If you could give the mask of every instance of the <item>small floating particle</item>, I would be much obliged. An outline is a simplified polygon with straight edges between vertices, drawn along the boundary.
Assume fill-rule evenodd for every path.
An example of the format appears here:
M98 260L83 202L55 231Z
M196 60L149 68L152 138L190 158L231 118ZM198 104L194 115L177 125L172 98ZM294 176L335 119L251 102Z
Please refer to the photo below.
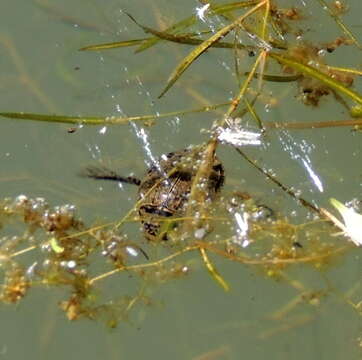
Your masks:
M205 234L206 236L206 230L204 228L201 228L197 229L194 233L195 238L200 239L204 238Z

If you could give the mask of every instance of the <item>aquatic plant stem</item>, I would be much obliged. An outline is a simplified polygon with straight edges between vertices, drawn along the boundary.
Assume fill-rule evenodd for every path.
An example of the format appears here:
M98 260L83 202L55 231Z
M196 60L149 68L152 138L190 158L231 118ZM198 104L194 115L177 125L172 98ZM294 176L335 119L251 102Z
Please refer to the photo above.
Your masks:
M199 167L193 180L187 205L185 217L192 217L196 212L200 215L192 222L185 222L183 226L183 230L185 233L190 235L192 228L201 228L204 221L205 215L205 209L207 197L207 192L202 188L200 186L204 179L209 179L212 167L214 160L215 153L218 143L217 139L213 137L208 143L204 151L203 152L202 161Z
M265 42L267 42L268 34L267 29L268 21L270 14L270 0L266 0L265 8L265 12L263 20L262 28L261 37Z
M247 265L286 265L306 263L312 263L318 260L322 260L330 257L334 254L336 256L352 248L349 246L342 246L334 250L326 251L324 254L320 255L303 256L296 258L284 258L262 259L252 259L245 256L236 256L218 248L211 244L204 242L199 241L195 243L202 247L215 254L217 254L222 257L233 261Z
M224 126L225 123L228 123L228 120L232 113L235 111L244 95L255 73L258 66L261 61L266 55L265 51L262 51L257 58L253 66L246 79L243 83L240 89L239 93L233 100L228 110L225 115L220 124L220 126Z
M151 267L158 266L175 258L187 252L193 251L200 248L198 247L200 246L188 246L183 249L176 252L159 260L150 263L133 265L121 267L102 274L93 278L88 281L89 285L93 285L96 282L103 279L122 271L125 271L141 269Z
M235 256L208 243L202 241L198 241L193 244L171 254L161 259L149 263L126 266L120 267L92 278L87 282L90 286L99 281L121 272L148 268L158 266L175 258L185 253L198 250L202 253L202 249L207 250L224 258L247 265L264 265L291 264L310 263L330 257L332 255L338 255L351 247L346 246L340 247L332 251L326 251L326 253L322 255L307 256L289 259L282 258L266 259L252 259L242 256ZM227 283L225 282L224 286L228 287Z
M229 291L230 290L229 286L216 269L209 259L205 249L201 246L200 249L201 256L206 267L208 271L212 277L225 291Z
M29 247L28 247L24 249L18 251L10 255L11 258L16 257L23 254L27 253L37 248L39 246L34 245Z
M246 160L258 170L271 180L271 181L279 187L285 192L303 205L319 215L323 215L319 208L315 206L311 203L304 199L298 196L296 196L294 192L280 182L273 176L256 164L256 162L250 159L243 151L236 147L233 148Z
M339 127L358 126L362 126L362 118L358 119L345 120L333 121L325 121L317 122L319 121L312 122L314 121L308 122L298 122L294 123L288 122L282 123L284 122L269 122L265 124L265 127L271 129L285 129L292 130L313 129L317 129L330 128Z

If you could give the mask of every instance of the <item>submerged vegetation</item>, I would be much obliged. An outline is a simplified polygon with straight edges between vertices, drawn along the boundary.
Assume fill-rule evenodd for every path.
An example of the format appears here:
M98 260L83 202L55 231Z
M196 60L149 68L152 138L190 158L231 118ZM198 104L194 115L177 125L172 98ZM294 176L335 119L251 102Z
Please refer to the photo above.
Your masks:
M320 271L360 244L358 235L362 226L357 213L352 210L355 221L348 223L348 215L343 214L345 226L326 209L305 199L294 189L284 184L271 172L244 153L243 145L260 145L271 131L310 129L333 127L352 127L357 131L362 124L362 96L354 87L356 80L362 73L357 63L345 68L329 64L328 55L345 46L354 47L360 52L362 46L349 27L343 23L342 16L348 9L348 3L319 0L321 14L326 12L340 29L340 35L326 43L304 41L303 21L308 18L307 6L284 8L275 0L260 0L220 3L200 0L201 5L196 14L172 24L163 30L151 28L138 22L136 14L124 14L126 18L146 33L144 38L82 47L81 51L125 51L124 47L136 47L136 53L146 51L162 42L192 46L189 54L176 66L159 95L160 100L171 92L180 78L188 76L188 70L199 57L207 57L208 51L220 48L230 50L234 58L234 78L239 90L231 98L221 99L220 103L201 106L197 109L176 111L169 113L128 117L106 116L102 117L35 114L16 112L1 112L0 116L6 118L74 124L78 126L97 125L123 125L138 121L146 126L155 125L162 118L225 109L223 113L206 132L209 136L208 141L193 149L199 155L192 165L194 170L186 191L187 199L181 211L163 215L158 213L150 220L140 207L140 200L118 221L105 224L89 225L78 219L74 207L69 205L52 208L44 199L21 195L14 199L3 199L0 205L0 255L4 278L0 298L5 303L17 303L34 287L66 287L69 296L59 304L70 320L84 318L104 320L111 328L129 318L129 314L136 306L153 304L149 288L173 279L188 276L196 258L204 265L213 280L227 292L231 286L214 264L210 255L235 264L256 268L268 278L282 280L299 291L297 299L273 316L280 318L300 303L318 304L320 298L335 291L328 282L324 291L310 291L302 283L289 277L286 270L298 264ZM236 151L242 159L250 164L265 178L278 187L308 213L303 223L295 224L293 218L279 212L247 193L236 190L231 194L221 194L216 200L208 195L209 181L215 174L215 153L220 144L225 144ZM350 119L337 121L277 122L265 121L256 106L269 98L265 85L268 81L284 84L296 83L297 100L322 112L321 102L332 101L349 115ZM124 294L120 288L119 297L109 299L109 295L100 291L101 285L106 280L117 282L120 276L135 284L133 294ZM153 220L164 236L145 239L127 235L128 225L143 223L149 224ZM165 178L170 179L179 163L161 169L165 174L145 190L150 190ZM223 26L208 28L205 19L219 17ZM253 131L249 131L243 119L249 116L255 124ZM344 301L360 313L360 305L345 297ZM352 241L341 241L342 236L351 237ZM343 209L337 200L331 201L338 208Z

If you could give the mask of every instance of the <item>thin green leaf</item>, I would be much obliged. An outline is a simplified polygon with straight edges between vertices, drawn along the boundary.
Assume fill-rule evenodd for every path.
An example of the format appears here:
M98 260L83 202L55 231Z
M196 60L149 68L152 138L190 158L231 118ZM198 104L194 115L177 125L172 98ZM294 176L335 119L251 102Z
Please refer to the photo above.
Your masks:
M249 1L237 2L228 4L216 5L210 5L210 15L216 15L221 14L243 8L252 6L258 4L259 0ZM182 30L195 24L198 20L196 16L197 15L193 15L180 21L173 25L167 28L164 32L170 34ZM160 41L160 36L150 38L137 49L136 53L143 51L151 47Z
M259 0L256 0L252 1L247 1L237 2L226 4L211 5L210 7L210 11L211 15L218 15L244 8L249 7L256 5L260 2Z
M48 122L55 123L80 124L85 125L118 125L127 124L133 121L143 121L156 120L160 118L179 116L195 113L204 112L208 112L230 104L230 102L212 105L211 105L189 110L177 111L155 115L150 115L127 117L110 116L106 117L92 117L74 116L52 115L17 112L0 112L0 117L27 120Z
M328 69L341 72L348 73L360 76L362 76L362 71L357 69L349 68L339 67L328 65Z
M272 52L269 52L268 55L276 60L281 63L290 67L291 67L299 72L311 77L317 79L333 89L342 93L349 97L355 101L362 106L362 96L358 93L348 88L342 83L332 78L326 74L320 71L315 68L305 64L300 63L292 58Z
M30 120L47 122L60 123L77 124L98 125L106 123L106 118L96 117L87 117L73 116L51 115L30 113L26 113L20 112L21 113L11 112L0 112L0 116L3 117L15 119Z
M195 24L196 22L196 18L197 17L194 16L184 19L168 28L163 32L168 33L172 33L178 31L176 30L181 30L191 26ZM139 46L135 52L136 53L142 52L143 51L153 46L160 41L160 36L155 36L157 37L151 37L140 46Z
M148 27L144 26L136 21L132 15L126 13L131 19L134 22L147 33L150 33L163 40L184 44L193 45L201 45L204 41L203 39L193 38L193 36L208 33L211 31L207 31L199 33L191 33L185 34L175 35L165 32L161 32ZM219 42L212 44L212 47L221 48L229 48L250 49L254 49L254 46L248 46L240 44L236 44L224 42Z
M255 110L253 106L247 99L248 98L244 98L245 105L249 112L256 122L260 130L263 132L265 131L265 127L264 127L260 117L258 115Z
M298 195L289 187L280 182L275 176L265 169L257 164L257 161L253 160L246 155L240 148L234 146L234 149L249 163L256 168L259 172L263 174L286 193L300 203L305 207L321 216L323 216L323 215L320 209L316 206L310 202L306 200L299 195Z
M236 27L242 23L245 19L256 11L261 7L265 5L265 1L263 1L239 17L232 23L226 26L220 30L208 39L206 40L195 49L187 56L183 59L181 63L179 64L171 75L164 90L163 90L159 96L160 99L172 86L189 66L203 53L221 38L225 36Z
M300 74L292 75L288 76L274 75L267 74L263 74L262 79L266 81L275 82L293 82L301 78L302 75ZM254 78L259 78L260 76L260 74L256 73L254 74ZM245 72L244 75L248 75L251 73L249 72Z
M265 7L265 13L263 17L261 31L261 37L264 41L268 41L268 37L269 39L267 28L268 22L270 15L270 1L267 1Z
M233 114L233 117L236 118L242 118L248 112L248 108L247 107L243 107L243 108ZM254 106L257 100L260 95L260 94L258 91L254 96L251 102L248 102L252 105L250 106Z
M265 57L265 51L264 51L259 54L248 76L243 83L240 88L239 94L235 97L234 98L228 110L225 115L225 116L221 121L221 126L224 126L224 122L228 122L228 120L232 113L235 111L244 95L253 77L253 76L263 57Z
M235 46L233 50L234 69L236 75L238 87L240 88L241 84L241 74L239 70L239 55L237 47ZM239 35L239 31L237 29L234 33L234 45L236 45L238 44L237 40Z
M176 35L169 33L166 31L158 31L151 28L143 25L138 22L133 16L127 13L125 13L130 19L146 33L150 33L163 40L168 40L174 42L191 44L196 45L200 44L204 40L198 39L194 39L191 37L196 36L202 34L202 32L182 34ZM211 31L206 31L203 33L208 33Z
M148 39L146 38L142 39L138 39L116 42L99 44L86 46L79 49L79 51L94 51L112 49L122 47L126 47L138 45Z
M147 33L151 33L160 39L182 44L193 45L197 45L201 44L204 40L203 39L191 38L197 34L196 33L182 34L178 35L174 35L163 32L159 32L149 27ZM148 39L146 38L144 39L138 39L118 42L90 45L79 49L79 51L95 51L113 49L122 47L126 47L138 45ZM227 48L250 49L254 49L254 46L248 46L237 43L238 44L234 44L226 42L219 42L212 45L212 47L219 48Z
M264 125L268 128L273 129L289 129L287 130L314 129L334 128L337 127L362 127L362 118L360 118L356 120L350 119L352 120L341 120L325 121L317 122L319 121L297 122L294 123L290 122L268 122Z

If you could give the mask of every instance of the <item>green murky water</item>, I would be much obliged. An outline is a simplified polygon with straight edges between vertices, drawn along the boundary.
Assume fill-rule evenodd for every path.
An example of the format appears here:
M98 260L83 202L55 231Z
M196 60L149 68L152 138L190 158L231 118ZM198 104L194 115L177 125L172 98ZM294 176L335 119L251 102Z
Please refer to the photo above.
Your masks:
M338 292L320 299L320 305L301 303L279 320L271 317L300 293L284 283L265 278L258 270L215 259L220 272L232 288L227 294L218 287L201 264L196 264L189 277L157 287L153 295L155 305L135 311L128 323L121 323L118 329L109 331L98 323L85 320L71 324L57 307L62 291L33 290L17 307L1 305L0 359L9 359L189 359L357 359L361 356L362 317L344 301L342 294L355 287L354 299L357 303L362 296L360 289L360 250L355 248L347 257L324 273L297 268L287 274L302 283L310 290L326 289L327 279ZM201 6L197 1L107 1L105 5L98 0L58 1L1 0L0 9L0 110L72 115L115 116L134 116L201 107L204 99L211 103L219 103L229 99L236 90L232 75L234 59L228 50L211 50L194 64L163 99L156 99L175 65L190 51L190 47L163 43L135 56L132 47L105 52L78 52L80 47L91 44L139 38L146 36L121 10L131 13L141 23L156 29L188 16ZM126 213L135 201L136 191L130 187L95 183L76 176L83 167L101 160L122 169L124 173L142 174L151 154L155 156L205 141L208 137L199 130L209 128L222 112L156 120L158 125L148 128L141 124L104 127L82 127L73 133L68 132L70 126L0 119L0 198L21 195L46 198L53 205L68 203L77 205L79 215L89 223L95 220L111 221ZM344 202L361 198L360 133L352 133L349 127L317 130L269 132L265 146L247 149L249 154L260 160L288 185L294 185L312 203L331 208L327 200L332 196ZM296 223L302 210L280 190L264 179L229 147L221 146L218 152L226 171L225 197L233 191L247 191L286 215L292 213ZM295 85L268 84L269 91L283 106L258 106L259 115L266 121L340 120L349 118L338 103L322 101L323 111L306 107L297 100ZM341 33L316 2L306 6L301 0L292 2L304 9L311 29L304 35L306 40L331 41ZM337 66L361 66L360 53L347 46L331 55ZM360 14L362 7L358 0L350 0L351 11L344 18L358 38L362 40ZM361 83L356 80L356 89L361 91Z

